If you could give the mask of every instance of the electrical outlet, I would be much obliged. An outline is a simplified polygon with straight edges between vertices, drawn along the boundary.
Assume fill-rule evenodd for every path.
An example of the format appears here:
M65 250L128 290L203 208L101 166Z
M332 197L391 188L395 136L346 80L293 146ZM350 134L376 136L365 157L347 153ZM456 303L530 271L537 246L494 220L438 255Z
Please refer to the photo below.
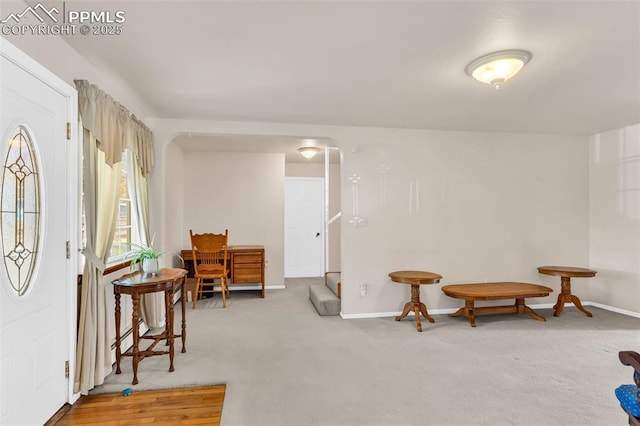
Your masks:
M360 295L361 297L366 295L367 291L367 283L361 283L360 290Z

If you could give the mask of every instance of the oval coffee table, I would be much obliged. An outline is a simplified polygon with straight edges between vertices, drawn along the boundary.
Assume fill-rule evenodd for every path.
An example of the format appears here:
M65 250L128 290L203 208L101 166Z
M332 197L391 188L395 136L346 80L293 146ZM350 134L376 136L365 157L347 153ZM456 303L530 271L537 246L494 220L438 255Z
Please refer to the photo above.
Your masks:
M589 318L593 315L583 307L579 298L571 293L571 277L592 277L596 275L596 271L584 268L561 266L542 266L537 268L539 273L547 275L560 276L561 278L561 292L558 296L556 305L554 305L554 316L558 317L563 310L565 303L569 303L573 302L576 308L586 314Z
M418 332L422 332L422 326L420 318L421 313L429 322L433 323L436 321L429 315L425 304L420 301L420 285L438 283L443 276L431 272L417 271L397 271L388 274L392 281L399 283L411 285L411 301L406 303L400 316L396 317L396 321L399 321L408 315L411 310L415 313L416 324Z
M461 308L456 312L449 315L453 317L464 316L468 318L471 326L476 328L475 316L480 315L514 313L526 314L539 321L546 321L545 318L539 315L524 303L524 299L530 297L539 297L546 296L553 291L551 288L535 284L516 282L496 282L492 283L455 284L442 287L442 291L448 296L465 300L465 307ZM475 307L473 303L477 300L488 300L509 299L515 297L515 304L506 306Z

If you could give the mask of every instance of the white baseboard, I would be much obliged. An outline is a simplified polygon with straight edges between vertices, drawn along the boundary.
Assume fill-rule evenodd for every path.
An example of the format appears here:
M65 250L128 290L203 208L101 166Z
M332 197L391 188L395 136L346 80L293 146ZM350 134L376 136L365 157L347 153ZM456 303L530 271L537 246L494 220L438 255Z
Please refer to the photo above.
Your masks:
M606 310L633 317L638 318L640 318L640 313L627 310L610 306L594 302L585 302L587 303L583 303L583 305L588 305L600 308Z
M261 290L262 288L260 284L246 284L244 285L232 284L230 288L231 291L236 290ZM283 284L279 284L281 285L269 285L265 286L265 290L281 289L285 289L285 285Z
M230 288L231 292L235 291L256 290L262 290L262 286L259 284L232 284ZM269 285L265 286L265 290L286 289L284 284L279 285ZM190 302L192 301L191 291L187 291L187 301ZM221 291L220 285L214 285L214 291ZM175 301L179 300L179 294L177 293L177 297ZM205 285L209 285L208 283Z
M535 309L552 309L555 305L555 303L543 303L541 304L527 304L530 308ZM574 307L574 303L567 303L566 302L565 307ZM583 303L583 305L584 305L588 303Z
M363 313L355 314L348 314L340 313L341 318L346 319L354 319L375 318L399 316L402 311L397 311L395 312ZM598 303L586 301L581 303L585 306L592 306L624 315L633 317L640 318L640 313L622 309ZM441 315L454 313L460 308L446 308L444 309L428 309L429 314L437 315ZM532 304L527 306L533 309L551 309L556 303L544 303L542 304ZM576 306L572 303L567 303L564 307L571 307ZM409 315L415 315L414 312L409 312Z
M344 319L357 319L372 318L385 317L398 316L402 312L391 312L371 313L349 314L345 314L342 312L340 312L340 317Z

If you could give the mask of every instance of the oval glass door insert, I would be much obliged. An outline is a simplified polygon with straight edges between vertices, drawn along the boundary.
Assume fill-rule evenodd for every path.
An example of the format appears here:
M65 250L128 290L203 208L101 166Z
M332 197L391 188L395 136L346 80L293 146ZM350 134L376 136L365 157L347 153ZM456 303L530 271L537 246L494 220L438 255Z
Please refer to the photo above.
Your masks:
M41 209L39 169L31 136L26 128L19 125L12 134L8 147L2 170L2 180L0 188L1 209L0 231L2 246L3 261L12 290L18 296L24 296L29 288L37 260L40 240L40 217Z

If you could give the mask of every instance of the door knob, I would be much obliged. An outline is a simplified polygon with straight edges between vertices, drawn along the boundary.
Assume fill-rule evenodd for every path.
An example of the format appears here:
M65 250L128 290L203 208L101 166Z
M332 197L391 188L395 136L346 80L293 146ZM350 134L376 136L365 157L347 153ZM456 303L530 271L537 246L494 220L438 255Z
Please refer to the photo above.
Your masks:
M320 236L320 234L318 231L316 234L316 238Z

